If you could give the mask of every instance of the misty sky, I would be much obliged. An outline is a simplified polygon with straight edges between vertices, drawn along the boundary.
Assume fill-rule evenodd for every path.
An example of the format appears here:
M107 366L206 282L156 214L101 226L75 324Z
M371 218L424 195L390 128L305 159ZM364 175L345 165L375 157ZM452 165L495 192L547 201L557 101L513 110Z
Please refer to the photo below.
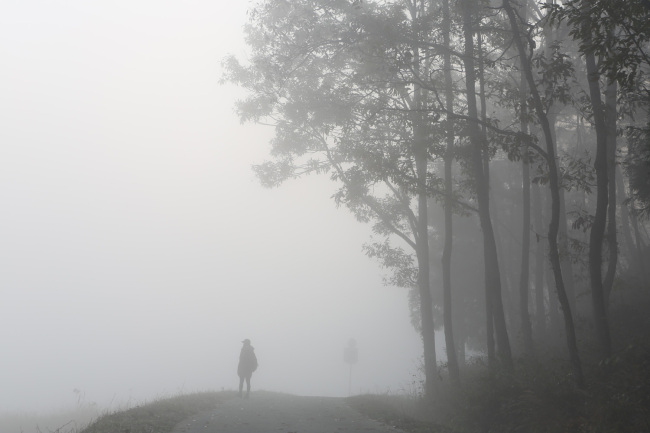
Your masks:
M0 16L0 339L0 411L54 410L75 403L74 389L102 405L139 401L176 392L237 387L236 366L242 338L251 338L261 366L253 378L253 388L305 394L348 395L348 372L342 352L350 337L358 339L359 361L353 375L353 392L407 391L420 362L421 342L409 323L406 290L382 286L382 270L361 252L371 232L329 199L335 187L325 178L307 178L270 191L259 186L250 166L265 160L269 129L239 123L233 112L237 89L219 85L220 61L227 53L243 54L242 32L247 2L189 1L77 1L4 2Z

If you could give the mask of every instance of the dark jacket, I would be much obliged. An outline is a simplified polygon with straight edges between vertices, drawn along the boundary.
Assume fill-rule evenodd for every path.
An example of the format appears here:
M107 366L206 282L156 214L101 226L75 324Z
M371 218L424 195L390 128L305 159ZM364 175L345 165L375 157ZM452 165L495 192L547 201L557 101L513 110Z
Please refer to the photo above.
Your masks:
M247 376L251 374L257 369L258 364L256 356L254 352L254 348L249 344L243 346L241 350L240 355L238 367L238 376Z

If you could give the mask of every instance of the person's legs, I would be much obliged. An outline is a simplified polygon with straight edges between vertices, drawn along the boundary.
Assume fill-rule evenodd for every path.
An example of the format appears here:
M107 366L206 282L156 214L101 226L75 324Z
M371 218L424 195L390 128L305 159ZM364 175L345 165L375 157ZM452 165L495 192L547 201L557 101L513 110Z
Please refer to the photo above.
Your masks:
M245 377L242 375L238 378L240 378L239 387L239 396L242 397L243 386ZM250 386L249 387L250 389Z
M250 374L246 376L247 392L246 396L248 399L248 397L250 393L250 388L251 388L250 384L251 376L253 374Z

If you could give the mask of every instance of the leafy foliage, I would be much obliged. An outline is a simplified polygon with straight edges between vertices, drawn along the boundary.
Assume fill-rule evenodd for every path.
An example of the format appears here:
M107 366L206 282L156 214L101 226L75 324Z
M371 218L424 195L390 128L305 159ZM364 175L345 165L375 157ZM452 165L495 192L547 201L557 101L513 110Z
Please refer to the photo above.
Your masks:
M386 240L395 235L414 249L416 238L416 216L411 207L411 199L417 194L418 184L415 163L416 127L427 142L427 157L433 161L446 150L439 144L444 133L442 114L436 110L436 80L441 78L431 66L434 58L424 54L426 50L418 45L433 35L433 15L425 16L406 2L358 2L315 0L286 1L270 0L259 3L252 11L246 32L251 54L246 65L233 57L225 58L223 81L236 84L248 90L248 96L236 105L242 121L265 122L274 126L275 135L271 143L272 159L253 168L264 185L272 187L310 173L327 173L340 187L333 197L337 204L347 207L359 221L372 224L374 232ZM443 182L432 170L426 176L427 193L433 197L442 197ZM389 280L402 281L411 270L404 260L382 262L396 273ZM390 250L366 249L368 254L381 260ZM416 96L416 87L429 89ZM426 70L433 71L431 76L420 75Z
M644 67L650 65L650 57L648 56L647 45L650 40L650 10L643 0L568 0L561 4L545 5L549 12L550 23L566 21L570 28L569 35L581 42L579 49L584 53L592 53L601 60L599 69L611 81L617 81L624 89L634 89L637 82L644 81ZM584 42L590 40L590 44Z
M386 283L397 287L412 288L417 286L417 268L414 264L414 259L412 254L408 254L401 247L393 247L389 242L385 241L380 243L372 243L364 245L363 249L369 257L378 259L384 268L395 269L391 277L385 280Z
M548 50L538 52L533 59L533 64L539 72L539 85L544 91L543 101L547 111L553 103L564 105L569 104L573 101L573 90L575 87L575 72L573 63L569 55L563 51L560 41L551 41L548 46Z

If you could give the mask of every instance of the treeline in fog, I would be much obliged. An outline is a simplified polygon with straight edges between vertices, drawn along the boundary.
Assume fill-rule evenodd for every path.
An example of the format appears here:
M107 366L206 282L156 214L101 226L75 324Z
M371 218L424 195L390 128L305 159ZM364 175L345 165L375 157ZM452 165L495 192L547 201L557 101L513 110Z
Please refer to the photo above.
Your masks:
M333 198L336 205L348 208L360 222L372 225L375 235L363 248L387 270L386 283L410 289L413 324L421 332L424 352L424 396L434 397L439 378L433 330L444 326L447 361L445 373L453 384L462 385L466 349L484 352L489 371L510 374L519 360L543 355L551 347L560 349L572 383L578 390L589 386L583 352L589 347L604 370L624 343L612 337L611 309L616 305L634 304L648 287L648 217L650 210L650 127L648 123L650 54L650 8L644 0L545 0L263 0L251 7L245 30L249 52L247 58L225 58L223 81L236 84L248 91L236 107L242 121L273 125L270 160L254 168L263 185L273 186L311 174L328 175L338 188Z

